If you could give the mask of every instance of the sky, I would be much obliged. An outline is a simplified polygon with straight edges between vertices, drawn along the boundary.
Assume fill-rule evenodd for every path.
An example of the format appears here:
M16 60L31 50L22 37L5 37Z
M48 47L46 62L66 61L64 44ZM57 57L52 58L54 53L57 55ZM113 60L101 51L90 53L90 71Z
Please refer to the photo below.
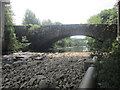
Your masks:
M88 19L91 16L99 13L101 10L108 9L112 8L115 4L116 2L116 0L10 0L12 7L12 9L14 13L14 23L17 23L15 24L20 25L22 22L25 12L26 9L30 9L31 10L35 13L36 17L40 19L41 21L47 19L49 19L54 22L60 22L64 24L77 24L86 23Z
M21 25L23 20L26 9L30 9L31 11L35 13L36 17L40 19L41 21L49 19L53 22L59 22L63 24L82 24L87 23L87 20L92 16L101 12L101 10L113 8L114 5L116 4L117 0L10 0L12 8L12 10L14 14L14 23L17 25ZM79 36L74 37L74 36L71 38L79 38ZM80 38L84 38L86 36L80 36Z

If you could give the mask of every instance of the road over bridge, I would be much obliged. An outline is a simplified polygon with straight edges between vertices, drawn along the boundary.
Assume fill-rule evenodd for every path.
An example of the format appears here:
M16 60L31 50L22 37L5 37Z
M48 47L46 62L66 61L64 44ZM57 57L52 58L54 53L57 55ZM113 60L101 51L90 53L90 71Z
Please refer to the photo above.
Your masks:
M30 42L32 47L34 47L34 49L38 50L42 50L47 49L54 43L59 40L64 38L76 35L83 35L91 37L101 41L107 41L105 40L115 39L117 35L117 25L115 24L110 25L108 24L69 24L65 25L64 24L60 25L53 25L39 26L41 27L34 29L36 30L30 30L30 27L24 26L15 26L15 28L16 34L19 39L19 40L23 37L21 36L26 36L29 42Z

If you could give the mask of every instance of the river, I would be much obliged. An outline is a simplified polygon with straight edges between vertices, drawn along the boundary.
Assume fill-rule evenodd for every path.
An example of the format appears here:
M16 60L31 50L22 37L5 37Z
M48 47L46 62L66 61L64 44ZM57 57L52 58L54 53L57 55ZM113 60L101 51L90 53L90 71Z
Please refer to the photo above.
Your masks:
M54 49L51 49L48 51L53 52L61 52L59 53L66 52L87 52L88 50L89 49L85 46L80 46L78 47L67 47Z

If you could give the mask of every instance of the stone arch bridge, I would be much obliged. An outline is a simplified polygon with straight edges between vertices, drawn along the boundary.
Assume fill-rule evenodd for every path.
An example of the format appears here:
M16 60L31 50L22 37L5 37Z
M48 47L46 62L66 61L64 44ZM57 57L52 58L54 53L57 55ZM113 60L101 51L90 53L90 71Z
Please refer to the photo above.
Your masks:
M41 27L34 30L30 30L30 27L28 26L15 26L15 31L17 36L20 41L22 37L22 36L26 36L28 40L31 44L32 47L34 47L34 50L44 50L49 48L52 44L61 39L72 36L77 35L83 35L91 37L101 41L112 40L110 39L115 39L117 35L117 25L115 24L110 25L108 24L69 24L65 25L63 24L61 25L51 25L41 26Z

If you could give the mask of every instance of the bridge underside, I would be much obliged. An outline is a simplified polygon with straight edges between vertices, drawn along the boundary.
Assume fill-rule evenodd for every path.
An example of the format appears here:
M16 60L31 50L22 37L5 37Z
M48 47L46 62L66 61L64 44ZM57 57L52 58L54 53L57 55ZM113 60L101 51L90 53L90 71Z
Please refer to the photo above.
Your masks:
M26 36L28 40L31 44L31 48L33 48L35 50L39 51L47 49L54 43L59 40L64 38L76 35L83 35L91 37L101 41L111 40L116 38L117 34L117 25L115 24L110 25L108 24L69 24L71 25L67 24L69 25L53 25L41 26L41 27L31 31L31 30L28 29L31 27L19 26L15 26L15 29L17 37L20 39L23 37L21 36Z

